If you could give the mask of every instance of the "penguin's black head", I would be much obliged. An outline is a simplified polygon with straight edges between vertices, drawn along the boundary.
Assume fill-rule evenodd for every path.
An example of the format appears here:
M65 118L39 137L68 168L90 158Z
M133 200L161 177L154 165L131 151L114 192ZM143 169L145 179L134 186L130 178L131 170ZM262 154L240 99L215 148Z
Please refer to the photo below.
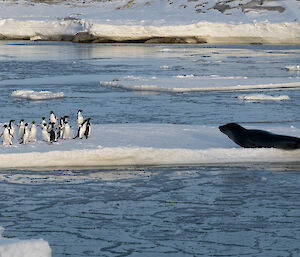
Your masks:
M55 113L51 110L50 113L51 114Z
M32 121L32 124L35 124L35 121Z
M8 128L7 127L6 123L5 125L3 125L4 128Z
M43 120L45 120L45 117L42 117Z
M24 119L21 119L20 122L24 122Z
M83 111L80 109L79 108L78 113Z
M25 126L28 126L28 123L25 123Z
M10 120L10 123L16 121L14 120Z

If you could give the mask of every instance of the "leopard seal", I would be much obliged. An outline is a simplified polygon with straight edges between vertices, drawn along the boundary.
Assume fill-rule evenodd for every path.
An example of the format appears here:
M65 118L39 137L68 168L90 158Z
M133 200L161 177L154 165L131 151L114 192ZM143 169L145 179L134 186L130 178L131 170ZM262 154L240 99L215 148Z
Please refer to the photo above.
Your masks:
M274 134L270 132L262 130L252 129L247 129L236 123L229 123L218 127L220 131L225 134L233 141L240 146L246 148L277 148L287 150L291 150L300 149L300 138L290 136Z

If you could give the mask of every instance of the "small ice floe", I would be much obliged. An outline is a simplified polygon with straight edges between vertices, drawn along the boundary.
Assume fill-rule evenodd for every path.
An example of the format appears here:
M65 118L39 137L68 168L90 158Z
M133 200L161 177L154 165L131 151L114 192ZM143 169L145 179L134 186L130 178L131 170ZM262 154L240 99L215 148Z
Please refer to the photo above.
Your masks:
M9 239L2 237L2 234L4 230L1 226L0 229L0 256L5 257L13 256L16 257L22 257L26 256L35 257L51 257L51 249L48 243L42 239L26 240L13 239Z
M285 69L289 71L300 71L300 65L296 65L292 66L286 66Z
M65 97L65 95L63 92L59 92L55 93L50 91L43 91L25 90L16 90L11 93L11 97L20 98L32 100L43 100L59 98Z
M237 97L239 100L248 101L279 101L288 100L290 99L288 95L282 95L276 96L260 94L254 94L250 95L241 95Z
M169 66L165 65L163 65L159 67L161 68L159 69L169 69Z

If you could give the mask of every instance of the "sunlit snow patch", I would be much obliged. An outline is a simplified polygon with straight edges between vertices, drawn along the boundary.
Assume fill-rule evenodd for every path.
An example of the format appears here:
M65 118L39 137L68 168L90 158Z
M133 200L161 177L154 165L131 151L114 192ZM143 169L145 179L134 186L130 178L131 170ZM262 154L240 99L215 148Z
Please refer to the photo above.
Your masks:
M238 96L239 101L240 100L253 102L254 101L279 101L288 100L290 99L288 95L280 95L276 96L261 94L254 94L250 95L242 95Z
M60 98L65 97L65 93L61 92L54 93L50 91L42 91L24 90L16 90L17 91L13 91L11 94L12 97L21 98L32 100L45 100L49 99Z
M261 89L284 88L286 89L291 88L300 87L300 78L260 78L238 77L225 77L213 75L209 76L179 75L178 76L168 77L142 77L128 76L117 79L113 81L101 81L99 86L106 86L123 88L129 90L151 91L166 92L181 92L204 91L227 91L246 90Z
M0 256L3 257L50 257L51 255L51 249L48 243L42 239L27 240L11 239L3 238L2 235L4 228L0 227Z

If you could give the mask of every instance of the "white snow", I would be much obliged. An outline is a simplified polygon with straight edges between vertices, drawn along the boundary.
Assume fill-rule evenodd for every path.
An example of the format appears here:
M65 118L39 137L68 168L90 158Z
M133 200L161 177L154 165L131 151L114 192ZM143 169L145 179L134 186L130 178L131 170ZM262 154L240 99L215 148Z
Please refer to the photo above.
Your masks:
M261 94L252 94L250 95L242 95L238 96L239 101L240 100L249 101L279 101L288 100L291 98L287 95L277 95L277 96Z
M152 91L169 92L181 92L204 91L247 90L252 89L291 88L300 87L300 78L296 77L292 78L264 78L242 77L224 77L212 75L213 76L203 76L183 75L185 76L161 77L142 77L128 76L116 79L113 81L100 81L100 86L118 87L130 90Z
M61 36L72 36L78 32L85 31L95 36L115 40L133 40L157 37L178 37L189 43L205 42L210 43L266 43L289 44L299 44L300 40L299 7L300 3L296 0L265 1L261 4L254 2L250 5L247 0L237 1L221 1L217 0L207 1L197 1L181 0L177 1L145 0L135 0L97 1L87 0L82 2L74 1L57 1L50 4L32 1L19 0L21 1L2 1L0 9L0 35L10 38L20 38L24 37L41 40L57 39Z
M36 167L34 168L77 167L110 166L127 165L182 165L216 163L241 163L245 162L249 163L266 162L298 162L299 158L300 150L290 151L275 149L245 149L238 146L225 135L219 131L217 127L197 125L150 124L149 124L111 124L107 125L93 125L92 136L90 139L62 140L51 145L45 142L41 141L41 132L38 133L38 141L27 145L22 145L15 143L14 145L7 147L0 146L0 168L25 168ZM300 129L293 127L272 127L267 128L261 127L258 129L265 129L278 134L300 136Z
M2 237L2 234L4 230L4 228L0 227L0 256L3 257L51 257L51 249L48 243L42 239L23 240L17 239L9 239Z
M55 93L50 91L43 91L25 90L16 90L11 93L11 95L12 97L21 98L32 100L45 100L49 99L60 98L65 97L65 94L63 92L59 92Z

